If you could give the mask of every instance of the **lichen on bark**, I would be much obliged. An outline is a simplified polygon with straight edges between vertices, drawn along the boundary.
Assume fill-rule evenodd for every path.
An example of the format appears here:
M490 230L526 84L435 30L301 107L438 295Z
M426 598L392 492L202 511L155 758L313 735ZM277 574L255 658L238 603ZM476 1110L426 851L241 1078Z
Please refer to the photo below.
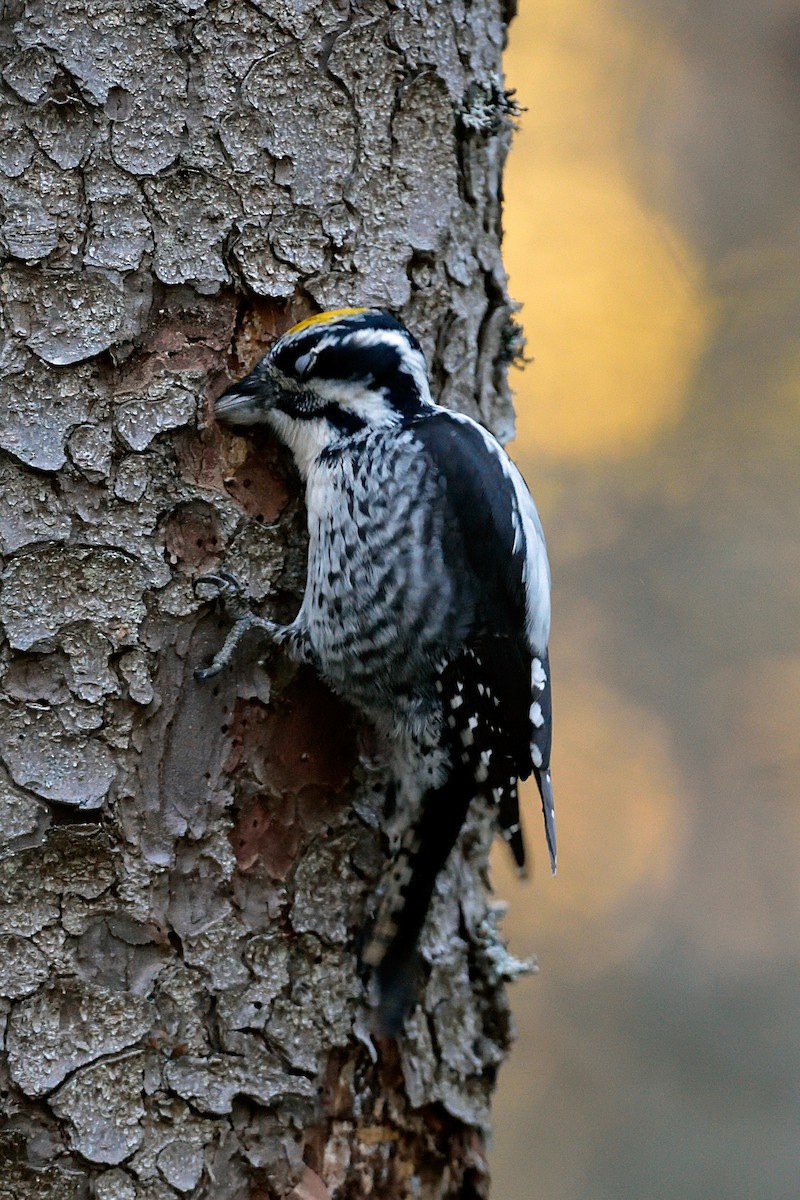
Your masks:
M423 945L428 971L422 1000L400 1045L374 1045L355 945L381 865L382 762L368 731L307 672L297 672L273 653L200 687L192 676L220 639L217 617L194 593L193 579L224 565L276 616L291 617L305 573L303 515L295 477L279 449L265 438L246 442L212 428L209 401L295 320L324 306L389 305L417 332L427 352L438 396L509 437L513 420L504 372L516 339L500 255L501 172L510 132L499 73L508 14L500 0L303 0L132 0L8 0L0 38L0 624L0 952L0 1009L5 1031L0 1197L205 1198L471 1197L487 1192L484 1151L492 1087L510 1037L502 978L513 973L483 891L490 821L476 811L437 893Z

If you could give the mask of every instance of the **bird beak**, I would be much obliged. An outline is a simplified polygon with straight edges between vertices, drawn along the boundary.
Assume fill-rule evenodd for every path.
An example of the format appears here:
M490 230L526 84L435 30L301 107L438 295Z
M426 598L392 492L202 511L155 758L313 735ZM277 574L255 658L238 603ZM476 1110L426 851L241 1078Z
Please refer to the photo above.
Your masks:
M275 401L273 388L268 378L258 372L253 372L228 388L214 403L214 413L217 420L225 424L245 426L262 423L265 419L266 412L274 406Z

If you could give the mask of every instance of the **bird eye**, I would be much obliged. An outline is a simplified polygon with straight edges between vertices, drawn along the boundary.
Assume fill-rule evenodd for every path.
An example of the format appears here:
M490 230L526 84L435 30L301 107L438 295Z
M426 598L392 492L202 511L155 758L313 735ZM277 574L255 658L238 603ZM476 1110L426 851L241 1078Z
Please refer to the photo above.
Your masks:
M295 362L295 373L299 379L304 378L308 373L316 358L316 354L313 350L299 357Z

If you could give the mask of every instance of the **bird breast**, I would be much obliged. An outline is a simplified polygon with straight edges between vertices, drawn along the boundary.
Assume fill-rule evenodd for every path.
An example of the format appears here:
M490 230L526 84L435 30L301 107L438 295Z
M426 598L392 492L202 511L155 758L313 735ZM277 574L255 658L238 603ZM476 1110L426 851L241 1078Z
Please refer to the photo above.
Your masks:
M391 430L356 439L324 454L308 475L307 496L310 541L307 583L302 615L325 676L335 689L358 706L368 709L403 692L432 689L438 661L456 643L469 618L471 599L466 588L457 594L456 579L445 563L444 505L441 482L410 432Z

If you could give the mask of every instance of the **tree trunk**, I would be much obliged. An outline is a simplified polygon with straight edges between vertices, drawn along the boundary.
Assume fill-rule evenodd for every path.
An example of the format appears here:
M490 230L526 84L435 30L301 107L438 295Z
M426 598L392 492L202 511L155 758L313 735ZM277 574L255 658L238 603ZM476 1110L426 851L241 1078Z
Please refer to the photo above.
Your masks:
M147 1198L479 1197L488 1189L484 1153L490 1096L510 1035L502 981L515 967L503 951L483 886L490 822L477 812L439 887L424 943L428 980L401 1044L373 1043L356 945L386 850L380 834L383 769L368 732L317 681L272 653L264 665L243 662L206 686L193 680L223 636L218 615L192 591L197 575L226 567L279 619L294 614L304 578L304 520L295 477L274 443L226 435L209 423L209 401L292 323L319 308L379 304L394 309L424 342L439 397L508 435L513 427L504 369L518 346L500 258L500 180L511 107L498 80L508 9L502 0L164 0L9 0L1 29L2 319L0 434L2 589L0 1003L6 1027L0 1197Z

